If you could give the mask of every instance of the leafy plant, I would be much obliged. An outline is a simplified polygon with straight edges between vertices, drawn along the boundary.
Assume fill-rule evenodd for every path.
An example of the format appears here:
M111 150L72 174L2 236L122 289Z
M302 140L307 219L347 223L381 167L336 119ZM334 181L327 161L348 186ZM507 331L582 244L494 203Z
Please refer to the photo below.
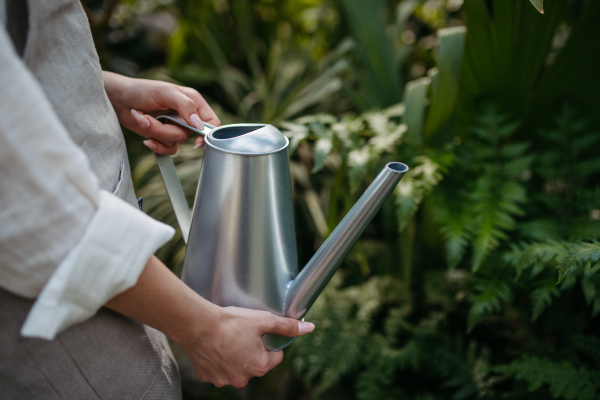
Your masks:
M281 17L291 2L230 1L231 8L215 13L213 4L177 3L187 14L172 42L170 72L180 80L204 87L232 113L249 120L275 121L290 140L290 158L300 265L309 258L346 213L385 162L400 160L411 168L361 238L306 318L316 323L315 333L299 339L289 350L296 379L284 374L286 384L300 378L306 387L280 398L314 398L405 399L584 399L598 396L598 347L600 203L600 162L597 155L600 81L596 71L600 42L589 39L600 35L600 1L560 0L545 4L544 16L523 0L466 0L460 9L452 1L400 2L310 2L318 10L338 9L340 31L332 34L325 22L315 36L329 35L329 45L306 46L307 36L293 16L284 21L298 30L298 37L276 37L278 21L255 23L271 7ZM174 222L150 155L140 161L134 175L147 211L167 221ZM200 163L198 154L184 145L175 160L191 204ZM183 244L176 240L161 250L161 256L177 266L183 258ZM411 61L427 58L428 75L406 83ZM312 103L301 98L313 94L333 82L340 87ZM431 22L456 24L460 18L467 26L435 31ZM235 30L213 26L235 16ZM324 48L340 50L321 60L316 54ZM434 34L438 41L433 51L423 49ZM191 16L200 8L215 18ZM320 79L330 68L343 65L326 79ZM258 389L239 396L259 399Z
M555 363L546 358L527 357L521 360L515 361L509 365L501 367L496 367L496 371L516 374L516 379L525 380L529 383L528 391L535 391L539 389L544 385L548 385L550 394L556 398L562 398L570 400L591 400L597 398L598 389L600 389L600 371L591 371L584 367L576 368L569 362Z

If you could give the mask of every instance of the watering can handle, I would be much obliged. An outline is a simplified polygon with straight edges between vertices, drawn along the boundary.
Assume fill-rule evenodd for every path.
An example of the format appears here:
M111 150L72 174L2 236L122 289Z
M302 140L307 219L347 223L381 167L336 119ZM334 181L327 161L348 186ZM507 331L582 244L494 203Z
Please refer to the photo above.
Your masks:
M162 177L178 223L181 231L184 242L187 244L191 222L191 212L180 181L178 177L172 157L167 155L160 155L154 154ZM178 113L174 112L169 114L156 117L157 120L169 120L204 136L211 132L215 127L209 124L205 123L205 127L204 131L198 129L187 124L183 118Z

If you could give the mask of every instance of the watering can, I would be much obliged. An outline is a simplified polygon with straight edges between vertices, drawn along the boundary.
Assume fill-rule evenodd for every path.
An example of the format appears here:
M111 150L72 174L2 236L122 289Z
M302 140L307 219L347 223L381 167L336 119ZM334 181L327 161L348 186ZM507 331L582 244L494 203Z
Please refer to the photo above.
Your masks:
M156 155L157 161L184 240L187 246L182 275L182 280L202 297L220 306L234 306L267 311L280 316L302 319L383 203L408 169L407 165L397 162L388 163L299 274L295 235L290 166L288 152L289 140L274 126L266 124L238 124L215 127L205 123L205 130L199 130L187 124L179 114L174 113L157 117L157 119L168 120L205 136L206 147L203 157L194 206L191 213L171 157ZM287 346L295 339L274 335L264 335L263 340L267 351L277 351Z

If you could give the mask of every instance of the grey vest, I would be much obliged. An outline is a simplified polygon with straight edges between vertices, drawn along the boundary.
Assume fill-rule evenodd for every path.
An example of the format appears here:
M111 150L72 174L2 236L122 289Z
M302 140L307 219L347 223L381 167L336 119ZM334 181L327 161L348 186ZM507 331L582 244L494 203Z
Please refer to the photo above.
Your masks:
M164 347L161 333L136 321L104 308L88 320L67 329L51 341L21 337L18 333L34 301L0 290L0 399L181 399L181 392L178 372L174 362ZM0 0L0 7L6 7L7 28L17 51L40 84L58 116L73 139L86 153L102 188L137 206L133 189L124 138L117 118L104 90L101 68L86 17L79 0Z

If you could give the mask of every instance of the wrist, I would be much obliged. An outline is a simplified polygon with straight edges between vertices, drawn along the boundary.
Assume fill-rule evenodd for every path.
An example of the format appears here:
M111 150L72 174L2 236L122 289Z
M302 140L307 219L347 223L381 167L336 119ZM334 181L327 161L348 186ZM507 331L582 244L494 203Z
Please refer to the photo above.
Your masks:
M183 308L180 314L176 319L176 323L172 324L164 333L175 342L183 346L189 345L208 338L218 330L217 328L224 319L225 315L225 309L210 302L198 295L194 292L195 297L192 302L188 302Z
M126 93L129 85L132 78L127 77L110 72L103 71L103 78L105 91L110 102L118 115L124 109Z

